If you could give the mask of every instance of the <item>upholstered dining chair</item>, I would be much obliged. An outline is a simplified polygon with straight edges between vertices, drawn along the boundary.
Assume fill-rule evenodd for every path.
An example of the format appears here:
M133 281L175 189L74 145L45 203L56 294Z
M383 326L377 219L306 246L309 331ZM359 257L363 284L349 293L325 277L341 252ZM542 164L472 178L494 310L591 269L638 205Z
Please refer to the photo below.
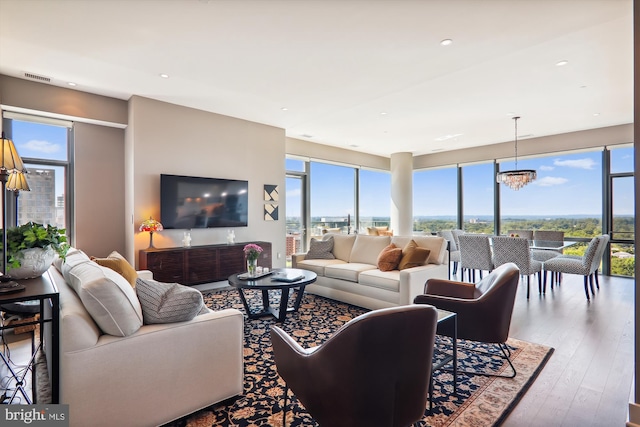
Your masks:
M603 251L599 252L600 244L605 241L599 236L595 236L589 243L583 256L577 256L563 255L557 256L544 262L544 276L543 293L546 288L547 272L551 272L551 286L553 286L554 273L560 273L584 275L584 288L587 300L590 300L589 287L591 288L591 293L595 296L593 284L593 272L595 259L598 253L602 256Z
M460 254L461 258L460 265L462 275L460 276L464 282L465 271L468 271L469 282L475 282L475 270L479 270L480 279L482 279L482 274L483 270L491 272L494 267L492 259L491 245L488 235L476 234L469 234L465 233L458 236Z
M528 238L520 237L514 237L497 236L492 237L493 255L493 262L496 267L511 262L517 265L521 276L526 276L527 294L527 300L530 295L530 276L536 274L538 279L538 287L539 293L542 293L542 271L543 263L532 259Z
M434 307L426 305L409 305L377 310L359 316L342 326L324 343L316 347L305 349L283 330L276 326L271 326L271 338L277 371L285 382L283 425L286 421L287 396L289 387L312 417L323 427L354 426L404 427L419 420L424 416L429 388L437 319L437 312Z
M560 242L564 241L564 231L540 230L535 230L533 233L533 240ZM531 251L533 259L539 261L544 262L557 256L562 254L562 249L558 250L535 249Z
M518 286L520 272L515 263L507 263L498 267L476 284L472 284L442 279L429 279L426 284L424 294L415 297L414 303L432 305L440 309L457 313L457 330L458 338L462 339L497 345L502 353L501 357L507 361L513 371L511 375L500 375L495 373L478 371L466 372L472 374L494 376L504 376L512 378L516 375L516 371L510 359L510 350L506 344Z
M453 265L453 269L452 273L455 275L457 272L458 265L460 261L460 252L459 250L452 230L442 230L435 233L440 237L442 237L449 242L449 260Z

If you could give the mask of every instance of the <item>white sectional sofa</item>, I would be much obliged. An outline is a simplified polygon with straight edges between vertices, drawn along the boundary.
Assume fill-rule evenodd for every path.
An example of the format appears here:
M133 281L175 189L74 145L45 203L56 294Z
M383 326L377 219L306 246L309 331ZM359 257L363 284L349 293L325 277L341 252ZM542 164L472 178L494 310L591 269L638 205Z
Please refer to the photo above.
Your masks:
M130 310L135 304L136 292L126 280L113 271L87 259L78 260L75 254L66 260L79 265L62 267L59 259L48 271L60 292L60 403L69 404L70 426L153 426L163 424L213 404L243 394L243 315L238 309L215 310L201 309L201 313L189 321L158 324L142 324L138 309ZM109 335L101 330L104 321L95 320L94 309L85 307L90 296L103 292L105 286L115 290L113 297L124 308L123 312L110 312L124 336ZM132 319L115 319L126 311ZM139 273L150 280L151 272ZM45 340L53 339L45 330ZM51 351L51 345L44 344Z
M374 236L359 234L353 235L327 233L323 238L333 237L334 242L332 253L335 259L305 259L305 254L293 254L292 267L314 271L318 275L317 282L306 287L307 292L370 309L376 309L411 304L415 296L423 293L426 281L431 278L448 279L448 262L447 243L445 239L437 236ZM392 242L398 247L403 248L413 239L419 247L430 249L429 257L423 265L402 270L382 271L377 268L377 262L380 252Z

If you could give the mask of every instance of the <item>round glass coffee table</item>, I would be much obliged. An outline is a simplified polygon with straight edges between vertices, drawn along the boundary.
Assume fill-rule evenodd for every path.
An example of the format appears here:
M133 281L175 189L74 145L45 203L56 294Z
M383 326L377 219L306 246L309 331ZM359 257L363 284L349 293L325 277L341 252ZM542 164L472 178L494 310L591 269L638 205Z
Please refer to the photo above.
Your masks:
M293 312L298 311L304 292L306 286L316 281L317 277L316 273L307 270L287 268L282 268L278 269L274 269L270 274L255 278L246 277L246 273L233 274L228 279L229 284L238 289L239 294L246 312L250 319L254 319L269 315L273 316L280 322L284 322L287 312ZM262 294L262 310L258 311L252 311L249 306L244 291L249 289L260 290ZM281 294L279 307L271 307L269 300L269 290L280 290ZM288 307L289 296L292 289L297 289L298 293L293 307Z

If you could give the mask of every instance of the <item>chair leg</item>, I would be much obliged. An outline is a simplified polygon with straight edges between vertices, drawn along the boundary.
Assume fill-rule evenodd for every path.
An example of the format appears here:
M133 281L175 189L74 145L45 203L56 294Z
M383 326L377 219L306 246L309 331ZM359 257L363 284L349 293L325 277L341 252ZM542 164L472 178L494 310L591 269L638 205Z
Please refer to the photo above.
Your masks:
M584 288L587 300L590 301L590 298L588 286L588 276L585 275L584 278Z
M598 290L600 289L598 275L599 277L598 271L597 271L594 273L593 274L595 278L596 286Z
M536 273L538 280L539 295L540 294L544 294L546 290L547 289L543 289L542 284L542 271L541 271L537 273Z
M286 427L286 419L287 409L288 389L288 384L285 383L284 397L283 414L283 419L282 426L285 427Z
M591 294L595 296L594 282L594 278L592 273L590 276L589 274L589 282L591 293Z
M531 276L527 276L526 278L527 290L527 299L529 299L530 295L530 282L529 277Z
M453 275L457 274L458 264L458 262L453 262Z

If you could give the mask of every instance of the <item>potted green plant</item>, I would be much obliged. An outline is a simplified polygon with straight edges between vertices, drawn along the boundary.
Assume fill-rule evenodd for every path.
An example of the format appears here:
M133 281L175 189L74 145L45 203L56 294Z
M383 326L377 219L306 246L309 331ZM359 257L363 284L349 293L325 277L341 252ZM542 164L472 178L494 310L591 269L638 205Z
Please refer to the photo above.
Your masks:
M41 276L49 267L57 255L64 259L69 248L64 230L51 225L46 225L30 222L19 226L7 229L7 276L16 279L23 279Z

